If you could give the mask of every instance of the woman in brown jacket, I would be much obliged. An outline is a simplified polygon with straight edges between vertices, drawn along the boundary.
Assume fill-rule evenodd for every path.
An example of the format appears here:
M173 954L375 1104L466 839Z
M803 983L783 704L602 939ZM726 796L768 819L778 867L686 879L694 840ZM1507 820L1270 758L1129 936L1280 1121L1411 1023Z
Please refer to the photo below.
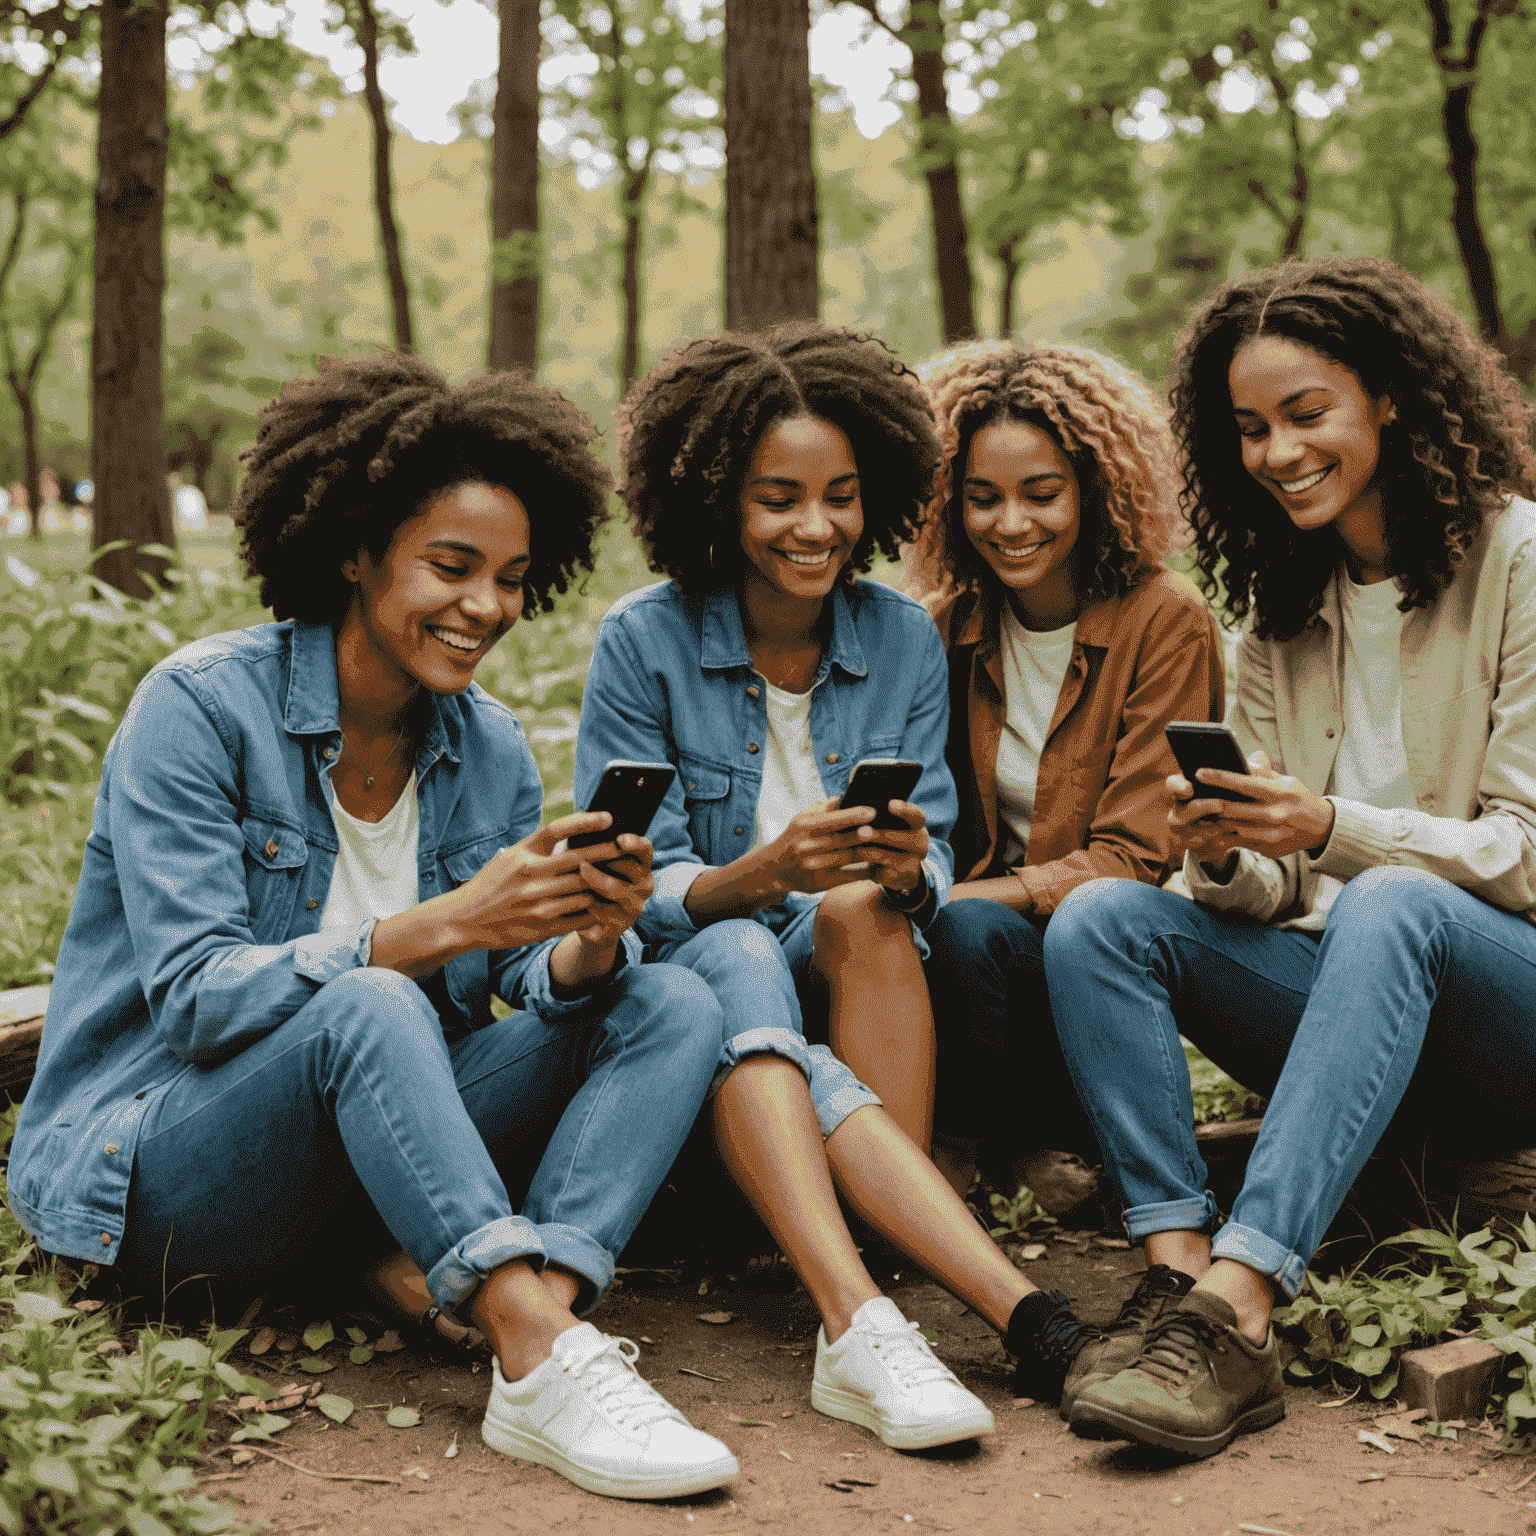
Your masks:
M1220 720L1223 709L1222 651L1211 612L1191 582L1163 567L1179 527L1171 438L1161 404L1138 376L1106 356L1078 346L977 340L947 351L920 370L945 447L945 471L920 539L907 553L908 588L926 597L949 653L951 709L947 756L959 790L955 882L948 904L929 929L928 977L938 1038L934 1158L958 1188L969 1184L981 1142L1001 1138L1026 1155L1018 1172L1039 1191L1063 1165L1059 1150L1095 1145L1061 1055L1046 991L1041 949L1046 923L1067 892L1091 878L1115 876L1156 885L1165 875L1169 844L1163 781L1177 769L1162 732L1172 719Z

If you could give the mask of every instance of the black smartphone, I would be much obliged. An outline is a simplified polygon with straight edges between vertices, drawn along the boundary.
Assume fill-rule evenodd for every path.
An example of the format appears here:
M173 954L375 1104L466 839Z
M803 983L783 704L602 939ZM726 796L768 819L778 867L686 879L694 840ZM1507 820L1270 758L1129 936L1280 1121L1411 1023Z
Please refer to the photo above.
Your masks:
M1182 774L1194 786L1195 798L1215 798L1233 801L1247 801L1252 798L1229 789L1199 782L1195 776L1197 769L1208 768L1246 775L1249 771L1241 749L1230 729L1223 725L1205 722L1175 721L1165 726L1165 735Z
M871 826L881 830L908 830L907 824L891 814L887 808L890 800L908 800L921 777L923 765L916 761L882 758L862 759L855 765L847 788L840 802L839 809L868 806L878 812Z
M567 840L567 848L580 848L613 841L621 832L644 836L675 778L675 768L665 763L612 760L607 765L586 810L611 813L613 820L607 829L576 835Z

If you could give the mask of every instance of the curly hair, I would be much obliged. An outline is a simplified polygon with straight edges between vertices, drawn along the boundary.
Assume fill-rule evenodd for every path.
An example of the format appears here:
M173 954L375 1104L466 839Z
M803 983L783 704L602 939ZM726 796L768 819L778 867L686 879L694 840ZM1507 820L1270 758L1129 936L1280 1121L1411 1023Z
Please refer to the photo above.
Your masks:
M972 440L981 428L1002 421L1021 421L1043 430L1068 458L1077 483L1080 521L1077 548L1092 557L1078 562L1080 594L1086 601L1124 593L1163 562L1175 542L1179 524L1172 438L1164 409L1144 379L1114 359L1084 347L1058 343L1022 344L1007 340L976 340L959 344L919 366L919 376L937 419L945 458L942 474L919 536L905 556L909 589L916 594L957 589L984 591L997 586L997 578L965 533L964 478Z
M673 347L626 397L617 416L622 496L652 568L692 594L735 583L745 560L740 544L740 488L757 446L769 426L788 417L813 415L839 427L850 441L859 475L864 524L843 577L867 571L877 550L892 559L915 531L938 469L941 454L929 411L912 373L879 340L812 322L790 322L758 335L726 333Z
M292 379L262 412L255 446L242 455L247 467L233 506L246 571L260 578L260 599L277 617L334 623L347 609L352 590L340 566L363 548L380 560L398 528L444 490L472 481L507 489L523 503L532 526L531 560L524 582L526 609L549 611L579 571L592 570L594 536L609 516L610 471L591 451L598 432L580 410L553 390L517 373L489 373L459 386L413 354L386 352L364 360L320 359L317 375Z
M1260 492L1244 466L1227 376L1237 350L1260 335L1284 338L1354 372L1370 398L1390 397L1397 420L1382 427L1377 475L1385 516L1388 570L1402 588L1401 612L1430 605L1450 581L1484 524L1510 494L1530 495L1536 465L1531 444L1532 410L1495 351L1474 336L1452 307L1397 265L1375 258L1330 258L1288 263L1254 271L1220 288L1190 320L1177 348L1172 375L1173 428L1184 462L1181 501L1193 524L1197 559L1208 599L1222 593L1227 619L1241 622L1251 611L1259 638L1282 640L1298 636L1318 612L1344 547L1335 528L1299 531L1274 496Z

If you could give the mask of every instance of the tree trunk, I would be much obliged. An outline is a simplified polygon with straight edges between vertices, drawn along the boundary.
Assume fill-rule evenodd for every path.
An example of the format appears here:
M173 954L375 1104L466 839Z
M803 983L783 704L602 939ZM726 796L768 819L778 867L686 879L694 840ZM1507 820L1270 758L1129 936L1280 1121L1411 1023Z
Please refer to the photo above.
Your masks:
M733 330L759 330L784 319L815 319L819 312L819 230L812 148L812 99L808 59L809 0L725 0L724 76L726 159L725 220L725 322Z
M929 195L935 266L944 341L951 343L977 334L973 277L952 122L944 82L944 24L935 0L913 0L910 23L900 35L912 50L912 73L917 92L921 136L919 152Z
M166 68L167 0L104 0L101 9L101 71L99 93L92 345L92 477L95 483L93 548L123 538L131 547L104 555L94 569L105 581L131 595L146 596L150 589L139 573L161 576L165 561L136 554L134 546L150 543L172 544L174 537L163 465L163 330L165 189L168 139Z
M998 336L1002 338L1012 337L1014 325L1014 311L1017 280L1021 265L1016 253L1020 242L1016 237L1005 242L996 253L1001 270L999 301Z
M538 201L540 164L538 68L540 59L539 0L499 0L500 38L497 90L493 112L491 215L493 248L488 367L536 369L538 358L540 290Z
M31 537L41 537L41 490L40 479L41 467L34 397L20 375L13 370L8 370L7 377L20 416L24 453L24 483L26 491Z
M1448 87L1442 103L1442 120L1448 152L1448 169L1453 186L1452 221L1481 335L1495 345L1506 349L1508 340L1498 291L1498 281L1490 251L1481 229L1478 202L1477 171L1478 145L1469 119L1473 84L1469 81Z
M364 94L373 126L375 204L392 313L395 346L404 351L415 350L409 298L398 231L394 216L391 159L391 132L386 105L378 80L379 49L377 20L371 0L355 0L358 14L357 39L364 53Z
M619 373L621 400L635 380L639 371L641 312L641 273L644 229L643 206L650 173L650 158L647 154L646 164L625 178L620 212L624 225L621 281L622 343Z

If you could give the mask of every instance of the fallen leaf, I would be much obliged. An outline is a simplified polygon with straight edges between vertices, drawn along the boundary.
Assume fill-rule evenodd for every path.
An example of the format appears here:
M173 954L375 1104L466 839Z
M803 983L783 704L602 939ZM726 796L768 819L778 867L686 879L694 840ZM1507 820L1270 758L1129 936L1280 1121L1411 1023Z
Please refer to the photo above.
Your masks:
M1026 1262L1032 1262L1043 1258L1046 1254L1048 1249L1046 1244L1037 1242L1026 1245L1019 1251L1019 1258Z
M299 1391L294 1391L282 1395L272 1400L266 1405L269 1409L281 1412L285 1412L298 1407L305 1401L305 1394Z
M759 1420L747 1418L742 1418L735 1421L742 1427L771 1427L768 1421Z
M1360 1430L1358 1434L1359 1441L1373 1446L1390 1455L1396 1454L1396 1448L1383 1436L1367 1430Z
M254 1451L243 1448L234 1452L231 1457L232 1464L238 1466L247 1464L256 1460Z
M362 1345L368 1343L366 1331L355 1326L351 1326L346 1329L347 1336L354 1345Z
M276 1348L282 1353L291 1353L297 1348L298 1340L294 1335L280 1335L276 1340Z
M305 1346L312 1351L319 1351L335 1339L334 1329L329 1321L314 1322L305 1329L302 1336Z
M1395 1438L1415 1442L1421 1440L1422 1430L1415 1424L1394 1416L1389 1416L1375 1420L1375 1427L1383 1433Z
M455 1432L448 1447L444 1450L443 1455L445 1459L452 1459L457 1457L459 1453L459 1449L457 1443L457 1436Z
M786 1451L781 1450L779 1454L788 1461L793 1461L793 1457Z
M374 1347L366 1345L360 1345L352 1349L349 1353L349 1359L352 1364L360 1366L370 1362L374 1354Z
M413 1468L404 1469L401 1474L402 1477L415 1477L424 1482L431 1480L430 1475L426 1471L419 1467L411 1467Z
M723 1326L735 1321L735 1315L729 1312L721 1311L699 1314L697 1320L715 1326Z
M122 1342L115 1338L110 1338L100 1343L96 1348L96 1354L103 1356L114 1356L126 1354Z
M310 1374L319 1374L331 1371L335 1368L335 1362L329 1361L316 1357L306 1357L297 1362L298 1369Z
M421 1416L418 1411L410 1407L401 1405L391 1408L386 1415L386 1422L390 1427L399 1428L408 1428L418 1426L421 1422Z
M788 1419L794 1416L794 1410L788 1410L781 1412L780 1417L782 1419Z
M276 1330L269 1326L264 1326L258 1330L251 1340L248 1346L248 1352L253 1356L259 1356L268 1352L277 1340Z
M1420 1423L1428 1418L1428 1409L1418 1408L1399 1412L1395 1416L1409 1423ZM1500 1434L1499 1430L1495 1430L1494 1434Z
M395 1353L405 1348L404 1342L397 1330L389 1329L383 1334L374 1347L378 1353Z
M1013 1400L1013 1406L1019 1409L1023 1409L1035 1406L1037 1400L1030 1397L1018 1397Z
M255 1394L247 1394L239 1397L236 1403L236 1411L240 1413L251 1411L261 1406L264 1400Z
M940 1341L940 1335L937 1330L927 1327L919 1328L920 1335L931 1345L937 1345Z
M329 1419L339 1424L344 1424L354 1413L354 1404L350 1399L336 1394L323 1393L315 1398L315 1406Z
M645 1335L639 1335L639 1342L646 1345L655 1346L657 1340Z
M103 1308L104 1302L99 1299L85 1299L71 1303L73 1310L85 1314L93 1313Z
M1097 1245L1107 1249L1128 1250L1131 1244L1127 1239L1115 1237L1096 1236L1093 1240Z

